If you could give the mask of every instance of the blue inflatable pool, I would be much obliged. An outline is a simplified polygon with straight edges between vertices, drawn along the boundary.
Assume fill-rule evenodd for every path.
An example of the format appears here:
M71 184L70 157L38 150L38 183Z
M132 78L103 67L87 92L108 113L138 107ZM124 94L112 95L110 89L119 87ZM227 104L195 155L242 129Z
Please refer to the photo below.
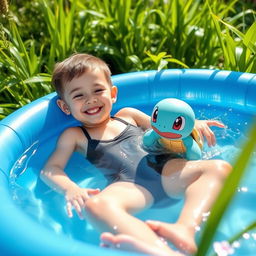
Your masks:
M103 255L108 256L132 255L130 253L100 248L98 235L86 221L82 221L77 218L68 219L65 213L63 198L51 191L38 179L38 175L43 165L53 149L59 134L68 126L76 125L76 121L64 115L58 108L56 104L56 94L52 93L20 109L0 122L0 193L1 197L0 210L0 247L1 255L46 256L81 256L88 256ZM171 97L182 99L189 103L195 110L197 119L214 118L227 124L228 129L216 129L218 144L214 149L204 148L204 158L222 158L232 163L248 130L256 113L256 75L252 74L227 71L207 70L189 70L175 69L171 70L137 72L113 76L113 81L119 90L118 100L115 105L114 112L125 106L132 106L149 113L156 102L164 98ZM221 225L216 239L225 240L246 226L251 220L255 220L255 205L251 201L256 198L255 184L256 180L256 174L251 171L256 164L254 159L243 180L226 219ZM104 186L104 181L99 174L94 175L95 169L75 153L67 167L67 173L76 181L84 186ZM174 221L183 202L174 206L157 209L150 209L138 217ZM237 249L234 255L255 255L256 236L251 235L251 240L249 239ZM74 168L81 171L74 175Z

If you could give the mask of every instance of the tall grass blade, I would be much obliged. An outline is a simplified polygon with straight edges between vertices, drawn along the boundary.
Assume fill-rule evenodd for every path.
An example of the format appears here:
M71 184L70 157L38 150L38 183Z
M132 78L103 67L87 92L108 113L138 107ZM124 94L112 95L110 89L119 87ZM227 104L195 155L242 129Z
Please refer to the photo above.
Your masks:
M236 234L230 239L229 238L229 242L230 244L240 239L243 235L243 234L248 232L256 228L256 221L254 221L247 226L248 227L243 228L240 232Z
M255 54L256 54L256 22L254 22L250 28L249 28L244 37L243 43Z

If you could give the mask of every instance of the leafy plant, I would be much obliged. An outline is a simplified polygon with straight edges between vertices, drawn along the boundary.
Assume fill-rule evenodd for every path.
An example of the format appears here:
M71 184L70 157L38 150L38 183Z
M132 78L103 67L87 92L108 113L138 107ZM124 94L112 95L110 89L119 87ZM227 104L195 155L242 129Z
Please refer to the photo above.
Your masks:
M169 62L178 64L179 65L185 68L189 68L186 64L174 58L170 55L166 55L168 54L166 52L162 52L157 55L154 55L149 52L147 52L145 53L149 56L149 60L154 62L155 63L155 67L153 67L153 69L160 70L167 67L167 66Z
M213 19L220 44L223 51L224 59L223 66L224 64L224 69L245 72L252 72L252 73L256 72L256 21L250 26L245 34L240 31L232 25L224 21L218 16L212 13L211 14ZM225 26L225 30L221 30L220 22Z
M241 4L238 0L220 1L211 1L211 5L201 0L192 1L176 0L140 0L136 1L128 0L56 0L35 0L31 6L31 1L25 0L14 5L10 2L9 15L5 14L5 18L1 19L3 28L1 32L0 67L3 71L0 75L1 118L34 99L52 90L49 82L54 63L65 58L74 52L87 52L102 58L109 64L113 74L142 70L169 68L215 68L251 72L255 72L255 12L248 3ZM14 96L17 91L19 96Z
M49 84L50 76L47 74L40 73L40 66L42 57L40 53L38 57L35 52L34 41L30 40L23 42L15 23L10 18L10 30L3 29L0 40L0 66L2 71L0 75L0 118L3 118L9 114L14 110L23 106L34 100L36 98L43 96L51 91L51 87Z
M8 4L7 0L1 0L0 3L0 15L3 14L3 15L7 13L8 11Z
M45 23L47 27L49 38L48 44L50 48L48 53L47 66L48 72L51 72L55 63L62 60L69 55L74 52L75 48L75 41L77 38L74 32L75 31L74 26L75 15L76 7L76 0L74 0L70 6L66 4L63 0L54 1L53 7L50 5L47 0L42 0L39 2L39 6L42 12L45 19Z

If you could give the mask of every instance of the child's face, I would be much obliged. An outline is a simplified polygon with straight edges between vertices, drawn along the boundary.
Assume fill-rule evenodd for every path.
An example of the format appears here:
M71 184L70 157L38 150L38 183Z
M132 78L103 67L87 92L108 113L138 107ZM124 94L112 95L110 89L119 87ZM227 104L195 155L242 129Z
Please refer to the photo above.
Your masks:
M98 125L107 120L110 116L110 112L112 108L112 104L116 101L117 89L115 86L111 87L110 86L105 76L104 72L97 70L88 71L79 77L67 82L65 86L63 100L58 100L58 104L62 111L68 114L72 114L74 118L82 122L86 126L91 127Z

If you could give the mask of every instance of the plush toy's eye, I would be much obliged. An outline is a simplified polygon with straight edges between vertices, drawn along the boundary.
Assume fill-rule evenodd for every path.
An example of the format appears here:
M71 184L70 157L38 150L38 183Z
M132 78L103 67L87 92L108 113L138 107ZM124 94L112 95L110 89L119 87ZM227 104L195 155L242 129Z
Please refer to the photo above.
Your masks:
M157 121L158 111L158 107L156 107L152 114L152 122L156 123Z
M183 130L183 129L185 125L185 118L182 116L178 116L180 117L177 117L173 124L173 127L171 127L175 130Z

